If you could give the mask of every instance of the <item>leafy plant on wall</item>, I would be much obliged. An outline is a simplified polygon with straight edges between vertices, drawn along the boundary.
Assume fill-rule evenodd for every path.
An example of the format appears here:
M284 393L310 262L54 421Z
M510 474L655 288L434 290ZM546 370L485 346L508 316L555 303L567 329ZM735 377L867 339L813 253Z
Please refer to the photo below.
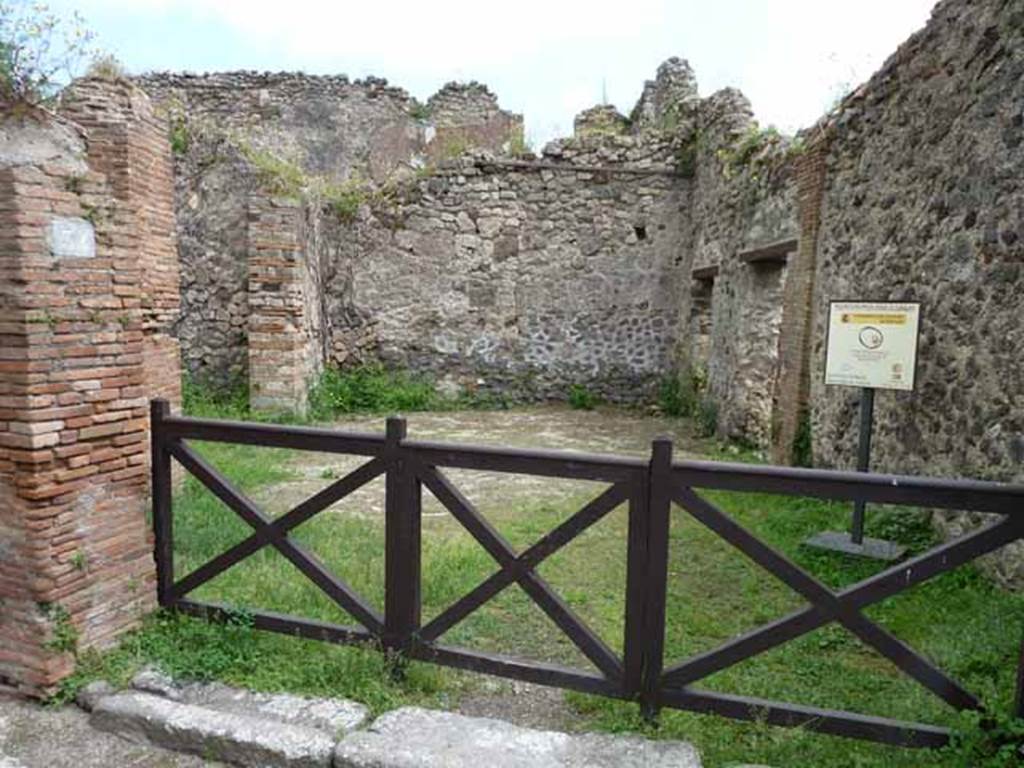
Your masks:
M57 15L44 3L6 2L0 0L0 106L7 107L20 104L41 105L52 99L63 85L72 79L88 59L99 59L99 54L91 47L95 35L85 27L83 19L79 13Z

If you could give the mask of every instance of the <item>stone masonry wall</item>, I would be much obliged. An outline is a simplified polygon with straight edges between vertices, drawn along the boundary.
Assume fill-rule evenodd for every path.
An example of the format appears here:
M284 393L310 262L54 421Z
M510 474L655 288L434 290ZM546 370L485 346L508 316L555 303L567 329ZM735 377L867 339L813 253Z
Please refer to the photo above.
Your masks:
M709 310L714 331L707 358L722 434L766 446L770 434L785 263L748 264L738 259L741 251L796 237L795 188L788 173L789 145L757 130L745 98L731 90L701 100L688 64L675 58L663 64L629 120L605 104L580 114L575 138L551 142L539 159L514 161L478 155L443 167L401 191L395 205L366 207L354 223L335 223L318 258L325 272L328 359L342 366L372 360L430 372L451 389L485 387L515 398L563 398L574 383L613 401L649 402L663 376L693 359L689 275L694 266L714 264L722 273ZM752 135L757 144L739 163L727 156Z
M45 693L73 668L73 651L108 644L154 606L152 548L144 513L148 491L147 397L152 393L175 396L179 372L174 341L166 334L176 308L177 280L169 215L172 208L169 155L162 126L153 120L146 96L122 82L89 81L65 95L62 112L80 125L41 111L6 114L0 123L0 445L0 685L33 695Z
M600 147L622 159L605 170L583 164L600 148L589 143L558 147L547 163L514 163L486 158L467 158L413 184L393 207L376 210L367 207L352 225L336 225L324 263L330 357L339 364L370 359L435 374L452 386L487 389L521 398L563 398L574 383L615 401L646 398L671 361L677 315L676 259L687 193L664 158L655 166L645 145L624 136Z
M196 380L226 387L248 376L247 328L249 321L248 273L248 202L261 187L259 164L279 166L291 173L336 184L358 177L382 183L396 176L409 176L425 163L438 161L465 145L501 150L522 127L522 117L500 109L493 94L480 84L448 84L421 106L404 91L374 77L354 82L343 76L312 76L296 73L231 72L202 75L155 73L134 80L150 95L167 124L175 149L175 202L184 305L174 330L182 343L185 367Z
M181 341L183 365L195 380L224 388L246 379L248 372L247 332L249 319L248 279L248 200L258 187L252 167L240 151L220 132L197 127L193 127L188 149L174 153L174 182L178 251L181 273L181 296L183 309L174 327L175 336Z
M420 122L423 133L425 155L428 161L438 161L450 156L461 147L466 146L501 151L510 147L515 138L522 139L523 125L521 116L506 112L499 107L497 98L485 85L475 82L464 84L450 82L428 99L424 112L428 117Z
M915 392L881 392L876 399L875 468L886 471L1024 481L1024 324L1021 319L1024 291L1024 39L1024 9L1018 1L990 0L966 3L947 0L937 6L930 24L904 44L877 74L848 101L825 129L831 134L813 306L814 329L811 399L815 460L826 466L851 466L855 455L857 390L822 385L827 300L844 296L922 302L921 340ZM1002 581L1024 583L1024 543L1003 551L993 568ZM937 522L952 534L971 522L960 516L940 516Z
M649 401L662 377L693 361L689 273L694 266L713 263L722 270L708 305L706 363L723 435L766 445L770 429L785 264L749 265L737 259L740 251L794 235L795 210L784 144L767 140L739 164L722 158L757 132L747 100L731 89L702 100L687 62L670 58L647 85L630 119L604 104L580 115L575 137L549 143L541 157L476 154L451 162L445 148L481 130L493 151L519 124L485 86L448 84L421 108L382 82L243 73L201 76L153 75L139 80L165 107L178 151L176 197L185 310L176 328L190 373L201 378L227 384L265 358L251 390L277 408L298 394L314 365L305 359L321 350L319 361L346 365L373 360L432 373L448 388L489 388L515 398L561 398L576 383L612 400ZM266 171L252 165L252 148L297 157L302 171L367 172L368 154L351 154L350 132L364 131L370 103L378 120L410 121L425 128L427 172L402 178L355 215L335 216L313 196L286 216L288 231L260 235L282 241L309 278L306 287L262 280L264 249L250 237L265 215ZM294 331L320 313L309 334L269 339L282 322L279 288L289 294ZM348 166L341 170L317 160L321 140L329 133ZM271 362L282 344L296 359L280 367ZM312 112L335 116L295 125ZM267 305L280 314L268 320Z
M786 277L786 254L753 263L744 260L744 254L797 238L795 192L791 171L792 145L779 137L760 130L753 120L749 102L738 91L727 89L712 95L700 105L694 139L695 187L688 246L692 255L681 300L680 368L706 369L707 395L718 411L718 435L765 448L770 442L779 345L783 291Z
M415 103L406 92L375 78L354 82L343 76L311 76L295 73L228 72L204 75L159 73L136 78L136 82L168 116L173 125L183 126L187 134L194 125L212 125L258 150L264 150L295 163L311 172L342 180L355 172L368 173L372 158L379 158L385 174L407 160L417 148L415 121L409 114ZM411 130L408 140L393 148L395 127ZM384 162L383 155L389 155L390 163Z

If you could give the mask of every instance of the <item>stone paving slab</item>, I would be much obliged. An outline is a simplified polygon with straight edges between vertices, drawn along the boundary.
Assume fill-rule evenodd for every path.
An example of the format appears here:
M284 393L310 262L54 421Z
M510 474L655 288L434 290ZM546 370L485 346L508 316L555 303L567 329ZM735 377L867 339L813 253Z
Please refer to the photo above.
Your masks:
M408 706L383 715L364 731L351 733L340 742L335 751L335 768L498 768L701 768L699 754L693 746L685 742L653 741L641 738L598 734L570 734L524 728L496 719L470 717Z
M318 729L258 717L218 711L141 692L126 692L102 698L94 706L89 722L96 728L138 743L146 742L165 748L253 768L330 768L336 738Z

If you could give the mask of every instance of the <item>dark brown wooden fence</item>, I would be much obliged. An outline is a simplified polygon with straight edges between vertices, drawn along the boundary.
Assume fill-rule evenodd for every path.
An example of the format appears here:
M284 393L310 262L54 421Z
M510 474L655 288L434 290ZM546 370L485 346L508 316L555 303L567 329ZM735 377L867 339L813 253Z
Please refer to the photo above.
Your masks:
M265 546L274 547L360 625L340 626L267 612L250 612L255 628L337 643L374 641L387 651L423 661L637 702L650 717L664 706L907 746L932 747L947 743L949 732L940 727L693 688L700 680L832 622L839 623L949 705L959 709L980 709L979 700L935 665L864 615L863 609L1024 536L1024 487L989 483L691 461L673 462L671 441L655 440L650 460L563 452L444 444L407 439L404 420L389 418L385 436L296 427L171 417L166 401L152 402L153 506L160 606L217 620L234 614L232 608L189 600L188 593ZM836 592L748 531L700 494L709 488L993 513L991 523ZM669 526L673 503L804 597L808 606L689 659L666 666L664 647ZM537 573L537 566L623 502L629 503L624 652L621 657L590 629ZM380 475L386 478L385 525L386 531L385 604L382 614L288 535L296 527ZM517 552L444 474L445 467L606 482L609 486L597 497L526 550ZM270 518L191 448L190 439L365 456L367 462L278 518ZM448 646L437 641L446 631L512 583L518 584L594 665L599 673ZM420 617L421 490L425 485L495 560L499 570L424 626ZM173 562L172 457L254 529L249 537L175 582ZM1024 647L1022 643L1015 714L1024 717Z

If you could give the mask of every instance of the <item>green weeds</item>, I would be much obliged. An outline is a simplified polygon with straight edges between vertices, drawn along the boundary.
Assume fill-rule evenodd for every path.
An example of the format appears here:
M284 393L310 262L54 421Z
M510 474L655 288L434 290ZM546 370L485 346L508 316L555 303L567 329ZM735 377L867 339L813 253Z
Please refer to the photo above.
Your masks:
M697 414L703 397L707 389L707 371L702 367L691 366L680 372L674 372L665 376L659 386L658 399L658 406L665 415L676 417L691 417Z
M570 406L576 410L584 410L589 411L594 409L599 402L599 397L582 385L575 384L570 387L568 394L568 401Z

